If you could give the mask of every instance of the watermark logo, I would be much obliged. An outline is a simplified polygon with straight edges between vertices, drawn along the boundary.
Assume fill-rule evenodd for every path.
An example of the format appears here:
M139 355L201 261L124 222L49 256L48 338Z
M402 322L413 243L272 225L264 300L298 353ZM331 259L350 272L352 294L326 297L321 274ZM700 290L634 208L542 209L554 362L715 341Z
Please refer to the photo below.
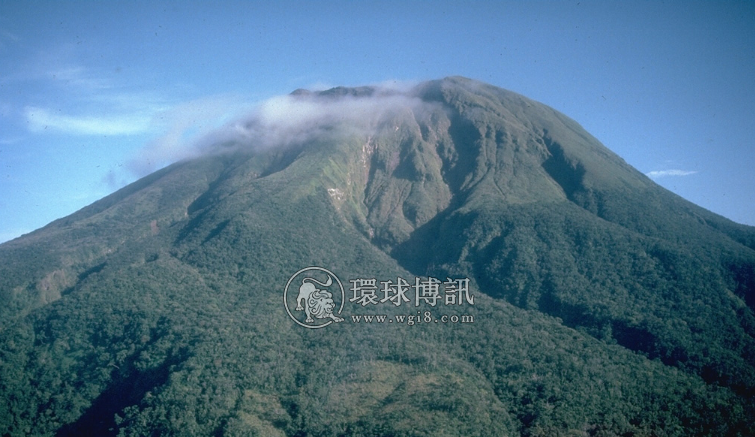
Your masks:
M402 314L353 314L344 316L353 323L393 323L411 326L423 323L474 323L473 314L458 314L458 312L434 314L430 311L424 311L418 307L434 307L443 305L447 310L467 308L475 305L475 297L470 291L470 282L468 278L456 279L448 278L444 281L431 277L423 278L415 277L413 282L398 276L395 280L380 280L368 277L350 279L350 297L347 298L343 285L337 276L330 271L320 267L308 267L298 271L289 279L284 291L284 302L288 315L299 325L312 329L321 328L334 323L343 322L342 311L347 299L356 309L369 306L408 307L413 311Z
M343 285L337 276L328 270L320 267L307 267L296 272L289 280L284 290L284 302L287 313L296 323L306 328L315 329L322 328L331 324L345 321L340 315L343 310L345 295Z

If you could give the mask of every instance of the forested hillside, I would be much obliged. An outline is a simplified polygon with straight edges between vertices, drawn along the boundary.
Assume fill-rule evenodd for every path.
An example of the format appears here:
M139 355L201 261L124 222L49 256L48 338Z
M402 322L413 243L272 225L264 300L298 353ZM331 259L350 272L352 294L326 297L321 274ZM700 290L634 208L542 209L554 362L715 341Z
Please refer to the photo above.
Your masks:
M285 118L274 123L260 115L241 124L244 134L208 148L202 157L173 164L65 218L0 247L0 399L0 434L6 435L443 436L746 436L755 434L755 230L713 214L664 190L627 164L565 115L517 94L457 76L420 84L407 92L370 87L295 92L285 98ZM344 321L317 330L301 327L287 315L284 289L294 273L310 265L326 268L345 283ZM467 278L473 301L457 305L358 303L350 281L361 277L383 281ZM464 323L440 323L442 315L459 317ZM397 322L410 315L413 323Z

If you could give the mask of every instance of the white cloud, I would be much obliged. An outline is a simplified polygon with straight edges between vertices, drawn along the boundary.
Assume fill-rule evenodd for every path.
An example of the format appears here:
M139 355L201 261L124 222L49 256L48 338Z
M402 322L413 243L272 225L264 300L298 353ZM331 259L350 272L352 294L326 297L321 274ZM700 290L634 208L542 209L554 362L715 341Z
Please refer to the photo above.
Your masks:
M0 102L2 114L21 113L26 129L33 133L50 132L78 135L134 135L148 132L153 126L153 118L160 112L168 108L163 91L155 93L125 86L111 74L84 66L76 61L76 48L66 43L22 63L14 71L0 78L0 82L27 91L17 93L23 100L14 103L15 110L6 102Z
M673 169L671 170L651 171L645 174L647 176L654 179L669 176L686 176L698 173L697 171L692 171Z
M205 154L221 153L242 148L256 150L302 143L325 136L345 133L368 134L386 114L401 108L415 112L429 105L401 90L410 86L405 83L390 82L376 88L371 93L363 89L364 93L359 95L339 95L338 90L320 95L313 93L277 96L255 104L246 103L237 96L215 96L184 103L159 114L160 125L154 129L165 132L142 148L127 165L128 169L139 177L177 161Z
M218 144L232 143L240 147L261 148L276 147L296 143L301 143L331 132L337 126L339 134L346 129L360 133L369 132L385 115L402 107L413 110L417 110L427 105L418 98L393 90L377 87L371 95L358 96L318 95L314 94L297 96L289 95L274 97L261 103L246 117L229 124L202 139L202 144L198 146L205 151L210 150Z
M22 112L28 130L33 133L50 132L79 135L134 135L148 132L153 125L153 116L167 108L164 99L156 95L135 90L129 91L117 86L107 77L99 75L80 65L56 61L50 63L54 66L44 65L31 68L20 76L5 79L21 83L28 82L49 90L42 102L27 102Z
M35 132L54 131L79 135L130 135L143 133L149 130L153 114L141 112L126 114L98 116L88 115L82 115L78 116L56 113L44 108L30 106L25 108L24 113L29 131Z

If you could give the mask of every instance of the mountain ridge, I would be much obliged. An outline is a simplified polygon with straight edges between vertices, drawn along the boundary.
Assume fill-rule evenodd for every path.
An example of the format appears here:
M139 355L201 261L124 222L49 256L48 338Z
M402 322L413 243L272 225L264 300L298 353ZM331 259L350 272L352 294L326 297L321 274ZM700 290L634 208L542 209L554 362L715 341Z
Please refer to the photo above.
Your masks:
M151 434L284 435L747 435L755 430L751 418L755 409L755 228L738 225L673 195L627 164L567 116L515 93L458 76L399 90L341 87L319 92L297 91L271 103L198 158L173 164L25 237L0 245L0 297L4 303L0 333L0 392L11 402L0 411L2 433L137 435ZM281 304L282 288L292 273L314 264L328 268L342 278L468 277L476 303L463 308L476 322L468 325L381 326L346 322L320 330L302 329L289 320ZM347 315L406 313L405 307L347 305Z

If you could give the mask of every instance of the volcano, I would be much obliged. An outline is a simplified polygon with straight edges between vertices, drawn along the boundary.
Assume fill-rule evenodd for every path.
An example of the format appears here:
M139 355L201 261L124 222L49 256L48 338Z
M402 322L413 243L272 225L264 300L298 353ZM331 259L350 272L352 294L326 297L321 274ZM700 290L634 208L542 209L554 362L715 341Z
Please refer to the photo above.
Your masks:
M263 105L257 113L212 138L199 156L172 164L67 217L0 247L0 435L68 435L497 436L742 436L755 435L755 228L735 223L695 205L656 185L560 112L518 94L466 78L452 77L400 89L367 86L316 91L299 90Z

